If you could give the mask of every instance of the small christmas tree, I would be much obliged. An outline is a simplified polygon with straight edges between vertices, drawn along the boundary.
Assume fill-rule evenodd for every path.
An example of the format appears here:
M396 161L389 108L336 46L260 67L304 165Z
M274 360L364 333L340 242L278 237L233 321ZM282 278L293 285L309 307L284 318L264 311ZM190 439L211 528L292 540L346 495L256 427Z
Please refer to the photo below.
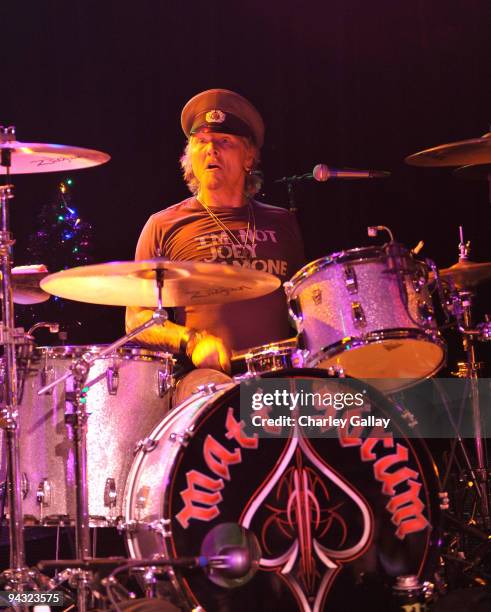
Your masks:
M89 223L82 220L72 202L71 192L72 179L67 179L59 184L55 200L51 203L43 206L37 220L39 229L28 237L27 250L29 262L33 264L44 264L51 273L61 270L89 264L93 262L92 250L93 232L92 227ZM55 296L47 302L30 306L16 305L16 324L28 330L34 323L45 320L59 321L64 329L80 326L79 317L79 303L64 300Z
M91 252L92 228L90 224L82 220L73 205L71 199L70 187L72 183L72 179L68 179L59 185L56 201L43 207L38 217L39 229L29 237L27 249L31 263L44 263L50 272L61 270L91 263L93 259Z

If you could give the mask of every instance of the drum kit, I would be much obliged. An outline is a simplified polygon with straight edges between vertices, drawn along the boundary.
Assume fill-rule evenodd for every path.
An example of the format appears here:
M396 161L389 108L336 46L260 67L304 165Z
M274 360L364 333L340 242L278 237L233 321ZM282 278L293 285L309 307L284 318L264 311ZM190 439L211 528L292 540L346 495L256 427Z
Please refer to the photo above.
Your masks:
M2 307L1 415L5 521L9 528L10 562L0 579L5 591L20 592L64 589L74 609L127 609L128 590L114 578L123 570L132 572L149 601L164 594L170 600L147 609L248 610L263 600L265 608L311 611L369 601L375 591L394 587L398 596L420 597L435 572L441 548L441 510L449 506L425 442L413 434L414 424L390 397L438 373L446 362L446 344L436 320L434 302L459 331L466 357L457 374L469 381L475 440L475 462L459 440L476 493L479 519L473 529L486 539L491 527L487 465L481 421L476 343L491 340L491 322L473 323L472 306L476 287L491 277L491 263L472 263L461 229L458 263L443 270L396 242L387 227L369 227L369 236L389 231L386 245L358 248L326 256L303 267L283 286L297 337L235 353L232 361L244 363L244 373L234 378L212 371L197 372L175 384L174 355L128 344L142 331L167 320L165 307L229 302L254 298L278 289L279 280L272 275L232 266L156 259L136 262L113 262L74 268L51 274L40 265L11 269L13 237L9 227L9 203L13 196L12 175L86 168L109 161L109 155L96 151L60 145L18 142L13 128L0 129L1 170L7 181L0 188L1 225L0 240ZM313 385L332 378L341 389L355 392L362 381L369 381L371 415L390 417L398 435L384 439L376 428L367 436L340 434L339 441L286 436L263 440L248 434L241 419L241 383L282 378L311 380ZM153 318L108 346L36 346L32 332L41 325L57 331L56 324L39 323L26 333L14 325L14 303L36 304L52 295L87 303L153 308ZM76 559L44 561L39 568L62 570L52 578L26 566L25 527L74 526ZM407 163L422 166L467 166L466 175L490 176L478 166L491 163L491 134L481 138L444 145L407 157ZM91 554L91 529L111 527L124 533L129 557L94 558ZM112 575L101 579L101 568ZM385 606L385 598L372 600ZM101 596L106 586L110 598Z

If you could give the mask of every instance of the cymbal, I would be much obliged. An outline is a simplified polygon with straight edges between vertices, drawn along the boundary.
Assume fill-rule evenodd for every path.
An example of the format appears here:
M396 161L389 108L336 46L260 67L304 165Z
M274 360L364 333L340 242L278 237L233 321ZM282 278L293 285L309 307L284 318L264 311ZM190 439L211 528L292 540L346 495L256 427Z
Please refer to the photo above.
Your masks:
M482 164L478 165L475 164L467 165L457 168L452 173L459 178L470 180L484 180L491 181L491 163L486 164Z
M439 275L442 279L451 281L457 289L470 289L486 281L491 280L491 262L478 263L470 261L461 261L448 268L439 270Z
M428 167L455 166L460 166L474 164L486 164L491 163L491 133L486 133L482 137L445 144L425 150L411 155L405 158L405 162L410 165Z
M40 281L50 273L44 265L36 265L34 266L20 266L12 268L12 283L13 299L14 303L25 305L31 305L41 303L50 299L51 295L40 288ZM2 275L0 271L0 280ZM0 298L2 297L0 291Z
M11 149L11 160L10 173L14 175L21 174L40 173L60 171L69 171L86 168L106 163L111 158L108 154L95 150L65 145L24 142L0 138L0 149ZM0 166L0 175L6 174L6 166Z
M156 270L162 270L164 275L163 305L169 307L218 303L223 303L254 298L270 293L279 287L280 279L268 273L227 265L186 261L171 261L160 258L145 261L112 262L68 269L49 275L41 281L41 289L60 297L88 303L121 306L136 306L152 308L157 307Z

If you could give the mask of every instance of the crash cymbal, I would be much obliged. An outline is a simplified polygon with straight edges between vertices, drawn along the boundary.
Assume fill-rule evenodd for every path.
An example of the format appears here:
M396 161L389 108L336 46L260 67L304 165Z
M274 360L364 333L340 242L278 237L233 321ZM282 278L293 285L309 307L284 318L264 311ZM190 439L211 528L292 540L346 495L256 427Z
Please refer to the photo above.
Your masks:
M18 304L25 305L31 305L41 303L50 299L51 295L40 288L40 281L50 273L44 265L20 266L12 268L12 279L13 301ZM2 275L0 271L0 280Z
M163 305L169 307L229 302L254 298L270 293L279 287L281 281L271 274L238 267L211 263L171 261L161 258L143 261L114 262L74 268L51 274L40 282L43 290L60 297L88 303L122 306L136 306L153 308L157 306L156 270L163 270L164 276Z
M491 181L491 163L487 164L474 165L468 165L460 167L454 170L453 173L456 177L469 180L482 180Z
M411 155L405 158L405 162L410 165L428 167L453 166L460 166L474 164L486 164L491 163L491 133L487 133L481 137L442 145L425 150Z
M467 260L459 262L448 268L439 270L439 274L440 278L450 281L457 289L470 289L482 283L491 279L491 262L478 263Z
M11 157L10 174L15 175L20 174L39 173L61 171L69 171L86 168L106 163L111 158L108 154L95 150L65 145L24 142L8 139L5 134L0 132L0 151L11 149ZM0 166L0 175L6 174L6 166Z

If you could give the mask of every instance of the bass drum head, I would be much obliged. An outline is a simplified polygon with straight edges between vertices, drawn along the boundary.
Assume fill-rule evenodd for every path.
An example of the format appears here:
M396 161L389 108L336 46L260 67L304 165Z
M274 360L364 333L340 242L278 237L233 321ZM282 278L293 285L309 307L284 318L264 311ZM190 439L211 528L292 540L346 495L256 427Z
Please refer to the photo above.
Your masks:
M262 550L260 569L248 583L233 589L226 589L214 584L199 570L176 573L175 583L189 608L199 605L206 611L241 612L259 610L305 611L367 609L387 609L390 598L390 587L397 575L416 574L424 580L432 575L437 560L439 534L438 481L433 462L423 440L408 437L408 429L386 398L360 381L344 378L328 378L326 372L310 369L297 369L278 373L269 373L252 381L259 389L265 378L307 379L313 383L331 384L347 393L367 392L364 416L392 419L393 438L380 439L380 429L373 425L364 430L372 436L368 439L350 430L350 438L255 438L251 429L240 425L240 389L237 385L209 400L195 413L191 436L159 476L162 489L162 518L169 520L169 536L162 539L164 549L149 548L144 530L132 537L141 537L141 550L145 555L163 553L173 557L199 555L201 544L212 528L221 523L238 523L254 531ZM145 488L136 472L133 490ZM167 428L167 437L179 430L178 422ZM163 456L167 451L164 445L159 449Z

